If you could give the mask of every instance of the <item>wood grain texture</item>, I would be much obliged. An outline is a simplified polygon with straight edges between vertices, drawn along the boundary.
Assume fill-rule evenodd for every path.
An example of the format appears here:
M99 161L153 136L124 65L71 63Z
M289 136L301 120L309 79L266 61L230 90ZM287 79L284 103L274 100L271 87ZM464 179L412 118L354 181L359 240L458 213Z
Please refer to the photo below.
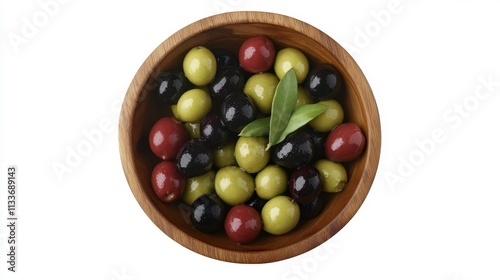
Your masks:
M326 241L339 231L356 213L368 194L375 176L379 161L381 142L381 130L378 110L371 88L360 68L349 54L334 40L318 29L299 20L282 15L262 12L232 12L205 18L189 25L169 37L154 50L145 61L130 84L122 106L119 125L119 143L122 166L130 188L137 201L148 216L166 235L185 247L198 253L218 260L241 263L261 263L278 261L298 255L316 247ZM152 169L159 161L148 149L148 133L154 122L161 117L171 113L155 104L148 96L149 89L158 73L162 71L180 67L184 55L193 47L201 45L211 48L223 48L231 50L236 53L241 43L247 38L256 35L264 35L272 39L278 49L285 47L294 47L304 52L312 64L329 63L336 67L345 78L344 95L339 100L345 109L345 121L352 121L360 126L367 138L367 144L361 157L345 165L350 179L344 191L334 194L322 194L326 199L325 207L320 216L308 221L303 221L290 233L280 236L262 233L256 241L246 245L239 245L228 239L223 232L216 234L205 234L197 231L184 220L179 204L165 204L158 200L152 191L150 179Z

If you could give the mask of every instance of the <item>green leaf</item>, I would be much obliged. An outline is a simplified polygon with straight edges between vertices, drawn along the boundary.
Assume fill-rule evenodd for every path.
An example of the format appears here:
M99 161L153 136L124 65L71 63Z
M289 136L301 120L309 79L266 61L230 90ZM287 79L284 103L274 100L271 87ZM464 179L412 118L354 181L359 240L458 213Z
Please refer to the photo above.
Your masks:
M244 127L242 131L239 134L239 136L250 137L255 137L267 135L269 134L269 132L270 117L256 119Z
M322 113L328 109L328 105L317 103L315 104L306 104L297 106L293 112L290 118L287 126L280 136L276 144L277 144L284 140L286 136L294 132L298 129L305 125Z
M277 143L281 135L287 126L292 113L295 107L297 97L298 87L296 75L292 67L286 73L277 85L271 108L271 113L269 127L269 142L266 148L266 150Z

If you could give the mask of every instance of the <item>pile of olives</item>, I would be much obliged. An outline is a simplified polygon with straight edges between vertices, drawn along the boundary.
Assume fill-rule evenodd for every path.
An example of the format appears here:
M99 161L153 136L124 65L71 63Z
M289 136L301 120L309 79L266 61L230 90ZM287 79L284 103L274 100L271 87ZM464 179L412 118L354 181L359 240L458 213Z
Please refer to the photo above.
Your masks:
M223 49L209 49L203 46L194 47L184 56L182 68L160 73L150 94L165 107L165 116L159 119L150 130L149 143L152 152L161 160L152 171L151 182L155 194L166 203L183 203L191 207L189 220L193 227L202 232L208 233L224 230L229 238L238 243L247 243L257 238L261 230L274 235L284 234L294 229L301 219L315 218L323 208L322 192L332 193L342 191L348 179L343 162L355 160L363 151L365 144L365 135L355 123L344 123L344 111L337 99L343 92L343 79L339 71L329 64L310 65L306 55L296 48L288 47L276 50L272 41L264 36L255 36L243 41L237 55ZM291 67L296 74L298 86L297 106L318 102L327 105L327 109L307 124L289 135L281 142L266 150L268 139L264 136L240 138L239 134L244 127L256 119L269 116L276 88L281 78Z

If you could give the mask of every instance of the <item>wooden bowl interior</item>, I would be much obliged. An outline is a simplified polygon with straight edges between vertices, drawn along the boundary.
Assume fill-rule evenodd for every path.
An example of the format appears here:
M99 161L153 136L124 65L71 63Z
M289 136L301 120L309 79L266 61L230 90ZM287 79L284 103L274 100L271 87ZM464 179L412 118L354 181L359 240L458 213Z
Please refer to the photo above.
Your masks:
M134 107L122 114L121 121L125 124L119 128L132 130L121 133L120 140L131 148L122 148L122 161L132 191L147 214L159 228L176 241L188 248L204 255L227 261L238 262L266 262L291 257L311 249L325 241L341 229L358 209L369 189L377 166L380 141L378 115L371 91L361 72L344 50L333 40L317 30L307 25L302 26L322 36L321 40L313 39L306 33L278 24L246 21L223 24L209 28L199 27L199 32L188 36L182 31L174 36L181 36L177 43L160 45L145 63L157 60L156 64L150 66L148 71L142 74L142 79L136 78L135 83L128 92L126 99L135 99L123 104ZM159 161L152 153L148 146L149 131L156 120L165 115L171 115L170 110L160 106L147 94L159 72L180 68L185 54L193 47L202 45L211 49L222 48L231 50L236 54L241 43L247 38L256 35L266 35L274 41L277 50L286 47L295 47L306 54L311 64L330 63L340 71L345 81L343 95L338 99L345 109L345 121L357 122L367 137L368 143L362 156L355 161L345 164L350 182L343 191L335 194L322 194L326 199L325 207L320 216L311 220L301 222L292 232L279 236L274 236L263 232L258 239L247 245L240 245L228 239L223 231L216 234L205 234L194 229L186 220L186 207L161 202L152 191L150 174L153 168ZM371 168L369 179L366 172Z

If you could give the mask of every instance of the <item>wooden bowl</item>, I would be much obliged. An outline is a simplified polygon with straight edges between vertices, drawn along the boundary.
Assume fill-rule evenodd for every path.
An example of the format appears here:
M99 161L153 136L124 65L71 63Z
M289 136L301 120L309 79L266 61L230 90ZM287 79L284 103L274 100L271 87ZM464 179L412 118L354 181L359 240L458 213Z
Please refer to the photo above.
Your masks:
M378 110L370 87L363 73L351 56L334 40L316 28L296 19L283 15L261 12L232 12L204 18L187 26L170 36L153 51L140 68L132 81L124 99L121 111L119 126L119 142L122 165L131 191L142 208L152 221L168 236L185 247L200 254L219 260L240 263L263 263L277 261L293 257L312 249L326 241L339 231L355 214L367 195L375 176L379 160L381 141L381 131ZM164 204L156 197L151 186L151 172L158 160L149 149L148 142L149 131L156 120L165 115L165 109L160 108L148 95L148 90L159 72L180 67L184 55L193 47L201 45L211 48L223 48L232 50L236 53L243 40L254 35L264 35L272 39L277 49L290 46L303 51L307 56L311 64L330 63L340 71L345 81L344 95L339 99L345 110L345 120L357 123L365 134L367 141L363 154L355 161L345 164L348 174L348 183L343 191L333 194L321 194L327 197L325 207L320 216L311 220L303 221L292 231L284 235L275 236L262 232L258 238L249 244L240 245L230 240L223 231L217 234L207 234L199 232L186 222L186 206L182 204Z

